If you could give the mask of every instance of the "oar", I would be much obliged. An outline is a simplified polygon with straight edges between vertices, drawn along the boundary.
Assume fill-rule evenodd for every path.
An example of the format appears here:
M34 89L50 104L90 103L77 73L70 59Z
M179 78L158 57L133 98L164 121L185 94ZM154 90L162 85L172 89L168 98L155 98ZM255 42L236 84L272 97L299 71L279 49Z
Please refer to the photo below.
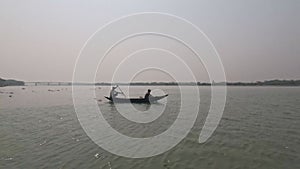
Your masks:
M117 86L121 92L125 97L127 97L118 85Z

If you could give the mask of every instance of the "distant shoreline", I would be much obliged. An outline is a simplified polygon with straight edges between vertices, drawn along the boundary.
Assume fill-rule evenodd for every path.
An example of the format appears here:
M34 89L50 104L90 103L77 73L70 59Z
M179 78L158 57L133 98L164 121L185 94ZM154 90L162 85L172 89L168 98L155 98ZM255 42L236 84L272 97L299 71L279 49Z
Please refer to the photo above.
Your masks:
M0 78L0 87L11 86L24 86L25 84L25 82L11 79L4 79Z
M0 77L0 87L11 86L73 86L71 85L80 86L112 86L116 85L125 86L131 85L129 86L184 86L225 86L223 85L230 86L300 86L300 80L271 80L252 82L215 82L211 83L205 82L196 82L198 83L192 82L143 82L121 83L110 83L106 82L94 83L83 83L61 82L27 82L9 79L8 80L2 79Z
M61 82L26 82L25 85L28 86L73 86L71 85L80 86L89 86L93 85L98 86L115 86L113 85L126 86L130 85L133 86L179 86L177 85L184 86L225 86L223 85L232 86L300 86L300 80L265 80L267 81L247 82L215 82L211 83L203 82L196 82L198 83L192 82L142 82L122 83L110 83L106 82L94 83L81 83Z

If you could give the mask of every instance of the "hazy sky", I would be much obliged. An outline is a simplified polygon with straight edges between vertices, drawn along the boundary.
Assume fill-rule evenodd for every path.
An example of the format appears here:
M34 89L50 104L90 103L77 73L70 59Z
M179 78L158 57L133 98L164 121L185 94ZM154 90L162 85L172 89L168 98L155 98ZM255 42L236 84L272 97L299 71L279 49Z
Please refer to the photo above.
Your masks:
M204 1L196 0L186 1L180 0L122 1L115 1L111 0L101 1L67 0L63 1L55 0L42 1L38 0L32 1L0 0L0 77L7 78L14 78L27 81L71 81L76 59L81 48L88 38L99 28L110 21L129 14L140 12L161 12L168 13L182 17L192 22L205 32L214 44L220 55L225 69L227 81L252 81L277 78L284 79L300 79L300 0L294 0L208 0ZM141 80L156 81L163 81L165 77L158 74L152 78L149 73L139 75ZM198 81L207 80L199 71ZM104 75L99 77L98 81L105 81L109 79Z

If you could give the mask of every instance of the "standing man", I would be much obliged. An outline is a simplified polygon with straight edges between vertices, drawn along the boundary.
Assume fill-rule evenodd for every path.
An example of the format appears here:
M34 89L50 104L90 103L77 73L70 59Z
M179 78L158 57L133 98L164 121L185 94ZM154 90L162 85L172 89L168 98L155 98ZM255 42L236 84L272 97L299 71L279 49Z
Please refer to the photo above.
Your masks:
M114 86L113 86L110 92L110 98L114 98L121 92L117 92L116 89L118 87Z

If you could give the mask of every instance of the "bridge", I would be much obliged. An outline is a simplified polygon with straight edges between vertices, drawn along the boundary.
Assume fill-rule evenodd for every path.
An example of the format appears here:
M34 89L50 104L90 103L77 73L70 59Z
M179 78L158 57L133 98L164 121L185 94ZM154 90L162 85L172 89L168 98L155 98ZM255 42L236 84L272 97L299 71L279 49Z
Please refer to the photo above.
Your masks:
M25 82L25 85L28 86L71 86L72 84L72 82Z

